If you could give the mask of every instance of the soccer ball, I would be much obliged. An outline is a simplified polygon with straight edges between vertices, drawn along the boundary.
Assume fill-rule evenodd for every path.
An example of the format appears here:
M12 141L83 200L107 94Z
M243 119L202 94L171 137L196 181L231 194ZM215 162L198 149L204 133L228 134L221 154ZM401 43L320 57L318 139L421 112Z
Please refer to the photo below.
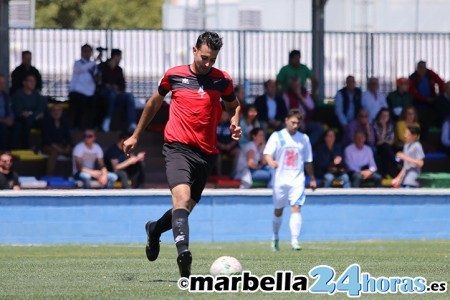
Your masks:
M228 256L224 256L220 257L214 261L210 268L210 274L215 277L215 276L222 275L238 275L242 273L242 267L240 263L236 258Z

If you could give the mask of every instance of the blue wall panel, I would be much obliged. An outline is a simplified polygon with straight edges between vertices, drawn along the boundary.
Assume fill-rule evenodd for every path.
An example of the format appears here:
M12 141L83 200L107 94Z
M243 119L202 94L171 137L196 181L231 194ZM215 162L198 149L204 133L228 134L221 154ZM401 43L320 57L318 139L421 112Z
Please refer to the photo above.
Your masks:
M102 196L62 196L48 197L42 196L0 197L0 243L7 244L60 243L97 243L146 242L144 227L148 219L156 219L168 209L171 201L168 196L122 196L104 195ZM301 235L302 241L389 239L450 239L450 195L391 195L381 194L379 195L309 195L306 204L302 209L303 223ZM267 195L237 195L224 196L210 195L203 198L190 217L191 241L213 242L226 241L267 241L271 239L272 217L273 210L271 196ZM289 241L289 210L285 209L281 231L281 239ZM172 241L172 232L163 235L162 240L168 242Z

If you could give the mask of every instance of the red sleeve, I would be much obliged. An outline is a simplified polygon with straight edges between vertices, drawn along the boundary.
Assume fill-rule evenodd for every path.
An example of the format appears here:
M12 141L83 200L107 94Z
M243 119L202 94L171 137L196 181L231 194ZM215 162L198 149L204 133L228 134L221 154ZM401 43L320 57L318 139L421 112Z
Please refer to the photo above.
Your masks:
M233 82L230 76L227 74L226 78L228 79L228 84L226 88L221 97L224 101L229 102L231 102L235 100L236 98L234 91Z
M168 71L166 72L159 82L158 91L159 94L164 97L165 96L170 92L171 88Z
M430 74L434 81L438 84L439 90L439 94L442 95L445 91L445 84L444 80L441 79L440 76L433 71L431 70L429 70Z

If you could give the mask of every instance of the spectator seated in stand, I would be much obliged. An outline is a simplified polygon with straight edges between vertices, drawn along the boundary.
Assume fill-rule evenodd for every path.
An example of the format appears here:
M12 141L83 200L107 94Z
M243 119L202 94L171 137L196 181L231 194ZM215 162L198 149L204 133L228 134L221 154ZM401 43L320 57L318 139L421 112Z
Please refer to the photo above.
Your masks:
M17 173L13 171L13 159L12 155L8 152L5 152L0 155L0 190L11 189L16 190L20 190L19 178Z
M420 136L420 127L412 125L407 127L405 134L406 144L405 144L402 152L398 152L396 155L399 159L403 161L403 168L399 173L392 181L392 185L395 187L419 187L417 180L421 172L421 168L423 167L425 155L421 143L418 141Z
M358 111L362 108L361 97L362 99L362 92L360 88L356 87L355 77L350 75L346 79L346 86L338 91L335 97L335 113L343 130L351 122L356 119Z
M395 153L393 149L394 137L394 126L390 119L390 112L388 108L382 108L379 112L377 116L373 125L375 131L376 141L376 145L377 153L380 158L381 171L381 175L388 178L393 177L398 173L397 164L395 158Z
M360 131L364 132L366 144L370 146L374 152L376 150L375 145L375 131L373 127L369 121L369 112L363 108L358 111L357 115L357 119L351 121L345 129L344 136L343 135L342 145L345 147L350 144L353 140L356 132Z
M304 133L308 135L312 146L314 147L320 139L323 133L323 126L319 123L312 120L313 116L313 112L315 107L314 101L309 92L301 85L301 81L295 77L291 79L289 87L283 95L287 110L294 109L299 109L301 113L305 116L300 125L299 130Z
M217 127L216 132L217 132L218 146L219 153L217 157L217 162L216 169L218 177L223 175L222 168L224 159L231 159L232 165L231 172L234 172L239 155L240 150L238 141L232 139L231 134L230 127L231 123L230 121L230 117L227 111L223 108L221 118Z
M320 142L316 149L314 159L314 165L315 169L314 173L317 178L324 180L324 187L332 187L334 181L336 181L345 188L350 188L350 181L345 169L345 165L343 159L343 151L339 144L336 143L336 135L334 129L329 129L325 131L321 144Z
M273 80L269 80L264 83L265 92L266 93L256 98L255 103L258 115L258 119L262 127L266 134L269 134L275 131L283 129L284 124L284 120L287 114L287 110L283 98L276 94L277 89L276 86L276 82Z
M406 141L405 137L406 127L412 125L417 126L420 128L417 111L414 106L408 106L404 108L400 117L396 124L395 131L395 136L394 147L397 151L398 150L402 149Z
M50 109L50 116L46 117L43 123L42 136L43 153L48 154L47 163L47 168L46 172L47 176L54 176L55 174L56 163L59 156L64 156L68 158L72 155L72 135L69 126L66 121L62 116L63 110L61 105L57 104L53 104Z
M236 173L234 179L241 179L241 188L250 188L254 182L263 182L270 187L273 174L273 169L269 166L265 160L263 153L266 141L263 129L261 128L253 128L250 132L250 140L241 151L239 157Z
M91 180L97 180L103 188L111 188L113 184L117 181L118 177L115 173L108 172L104 164L103 153L102 149L95 141L96 137L94 131L89 129L84 131L83 140L75 146L72 155L74 179L83 181L83 188L87 189L91 188Z
M14 115L12 110L11 103L9 96L5 91L6 85L6 79L4 75L0 74L0 150L10 150L10 135L14 121Z
M388 93L387 99L388 105L391 113L391 117L394 122L398 121L404 108L413 104L413 100L412 96L409 92L409 80L406 78L399 78L397 81L397 88L395 91Z
M256 105L247 105L244 109L244 114L243 118L240 119L240 125L242 132L241 139L240 137L239 144L242 149L246 144L247 144L250 139L250 132L251 132L253 128L261 128L260 123L258 117L258 112L255 106Z
M386 99L386 95L379 91L379 81L377 77L373 77L369 79L367 86L367 90L362 93L362 107L366 109L369 113L369 123L372 124L379 111L383 108L387 108L388 106Z
M130 137L131 133L122 133L119 137L118 141L110 146L105 153L105 164L109 172L113 172L117 175L120 182L121 182L122 188L126 189L133 188L139 188L143 183L145 178L144 167L145 152L140 152L136 155L132 154L128 158L123 151L123 142ZM131 180L131 185L129 184L129 180Z
M33 66L31 65L32 59L32 53L27 50L22 52L22 64L15 68L11 74L11 86L9 91L11 96L18 90L22 89L24 80L26 76L30 74L34 75L36 82L36 90L39 94L42 89L42 80L40 72Z
M449 154L450 154L450 117L443 122L443 123L441 135L441 141L443 145L446 149Z
M437 99L437 105L439 109L440 114L440 118L442 121L441 123L450 118L450 81L447 81L445 85L445 90L443 94Z
M366 139L364 132L358 129L354 136L354 142L345 148L344 153L344 160L347 167L348 174L352 182L352 186L357 188L361 187L361 183L369 180L374 181L375 187L381 187L381 175L377 173L377 167L374 158L373 151L369 146L365 145Z
M23 83L23 87L15 92L11 98L12 107L15 117L12 142L12 149L30 149L29 137L32 128L41 129L44 116L47 110L47 99L41 96L36 89L36 80L35 75L31 74L26 75Z

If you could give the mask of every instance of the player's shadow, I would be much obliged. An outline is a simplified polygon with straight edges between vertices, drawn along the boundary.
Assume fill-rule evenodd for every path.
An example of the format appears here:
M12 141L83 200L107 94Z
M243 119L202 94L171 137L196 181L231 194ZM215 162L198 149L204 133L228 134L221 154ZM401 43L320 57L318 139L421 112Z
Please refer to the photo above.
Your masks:
M145 280L137 280L137 276L133 274L121 274L120 277L121 280L127 282L136 281L142 283L177 283L177 281L175 280L165 280L161 279Z
M143 283L177 283L177 281L175 280L168 280L157 279L153 280L151 280L145 281L141 280L138 282Z

